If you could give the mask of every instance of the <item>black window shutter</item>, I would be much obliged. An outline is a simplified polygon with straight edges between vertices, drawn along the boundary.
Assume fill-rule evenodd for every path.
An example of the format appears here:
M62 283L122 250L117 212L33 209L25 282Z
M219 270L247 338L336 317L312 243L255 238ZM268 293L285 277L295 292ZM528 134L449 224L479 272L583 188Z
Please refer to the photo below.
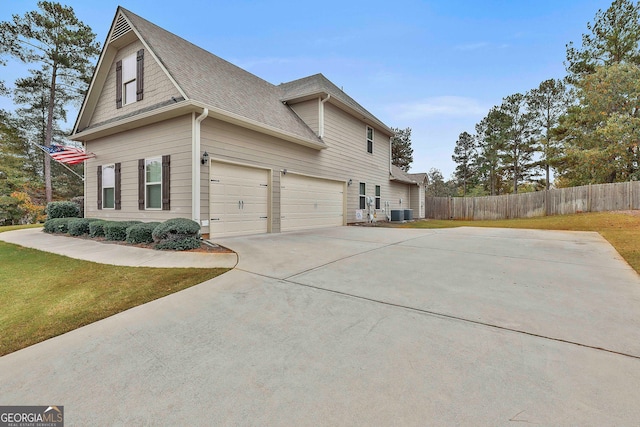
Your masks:
M115 202L115 209L117 210L121 210L121 163L115 163L115 187L114 191L115 195L114 194Z
M145 208L145 159L139 159L138 168L138 198L139 210L144 210Z
M100 210L102 209L102 166L97 166L97 209Z
M116 107L118 108L122 108L122 86L123 82L122 81L122 61L118 61L116 64Z
M136 80L136 97L137 101L141 101L143 99L144 79L144 49L140 49L137 53L137 57Z
M162 156L162 210L170 210L170 155Z

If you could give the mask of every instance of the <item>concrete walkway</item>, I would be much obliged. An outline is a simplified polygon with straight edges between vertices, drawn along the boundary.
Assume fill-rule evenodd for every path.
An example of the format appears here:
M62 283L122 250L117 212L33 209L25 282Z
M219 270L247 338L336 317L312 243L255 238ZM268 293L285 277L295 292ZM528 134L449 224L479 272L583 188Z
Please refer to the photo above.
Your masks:
M77 238L67 236L44 233L41 228L31 228L0 233L0 241L2 241L83 260L106 264L137 267L176 268L186 267L201 268L232 268L238 263L237 253L209 253L162 251Z
M442 230L418 230L344 227L313 231L223 239L219 243L238 252L240 262L234 270L202 284L0 358L0 405L51 404L64 405L68 425L425 425L637 425L640 414L640 278L598 233L463 228Z

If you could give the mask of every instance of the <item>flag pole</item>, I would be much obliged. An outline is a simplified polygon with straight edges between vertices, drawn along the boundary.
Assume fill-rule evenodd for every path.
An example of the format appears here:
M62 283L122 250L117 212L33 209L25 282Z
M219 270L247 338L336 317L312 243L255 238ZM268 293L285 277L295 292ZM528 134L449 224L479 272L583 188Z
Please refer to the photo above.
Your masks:
M37 147L44 153L48 155L53 160L64 167L79 178L84 182L85 178L74 171L65 164L53 158L50 153L43 148L38 144L35 143L30 140L28 140L29 143Z

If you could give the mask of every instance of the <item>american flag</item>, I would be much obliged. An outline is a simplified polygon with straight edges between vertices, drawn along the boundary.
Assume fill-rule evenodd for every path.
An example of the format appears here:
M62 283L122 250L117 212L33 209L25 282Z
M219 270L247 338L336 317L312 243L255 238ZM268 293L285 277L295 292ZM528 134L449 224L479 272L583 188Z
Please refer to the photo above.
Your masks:
M58 145L45 146L39 145L39 147L49 154L53 159L61 163L69 164L71 165L81 163L88 159L96 157L91 153L87 153L81 149L73 147Z

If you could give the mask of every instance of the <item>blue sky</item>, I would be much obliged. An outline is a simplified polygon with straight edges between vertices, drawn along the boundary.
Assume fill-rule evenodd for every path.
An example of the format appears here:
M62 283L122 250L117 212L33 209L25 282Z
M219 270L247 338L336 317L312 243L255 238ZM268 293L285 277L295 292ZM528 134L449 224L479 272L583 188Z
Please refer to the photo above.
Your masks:
M160 0L103 0L98 1L68 0L60 2L73 7L78 17L92 28L100 42L104 42L116 10L119 5L272 83L277 84L321 72L390 127L411 128L414 159L411 172L422 172L436 166L448 179L455 167L451 155L458 136L463 130L473 133L475 124L482 119L493 105L500 104L503 97L534 88L544 79L564 77L565 46L569 41L579 44L588 22L592 21L598 9L607 9L612 0L505 0L361 1L336 1L308 2L241 0L228 1L194 0L183 2ZM0 21L37 8L37 0L0 0ZM21 64L12 63L0 69L1 78L10 84L26 70ZM0 98L0 108L12 109L11 100Z

